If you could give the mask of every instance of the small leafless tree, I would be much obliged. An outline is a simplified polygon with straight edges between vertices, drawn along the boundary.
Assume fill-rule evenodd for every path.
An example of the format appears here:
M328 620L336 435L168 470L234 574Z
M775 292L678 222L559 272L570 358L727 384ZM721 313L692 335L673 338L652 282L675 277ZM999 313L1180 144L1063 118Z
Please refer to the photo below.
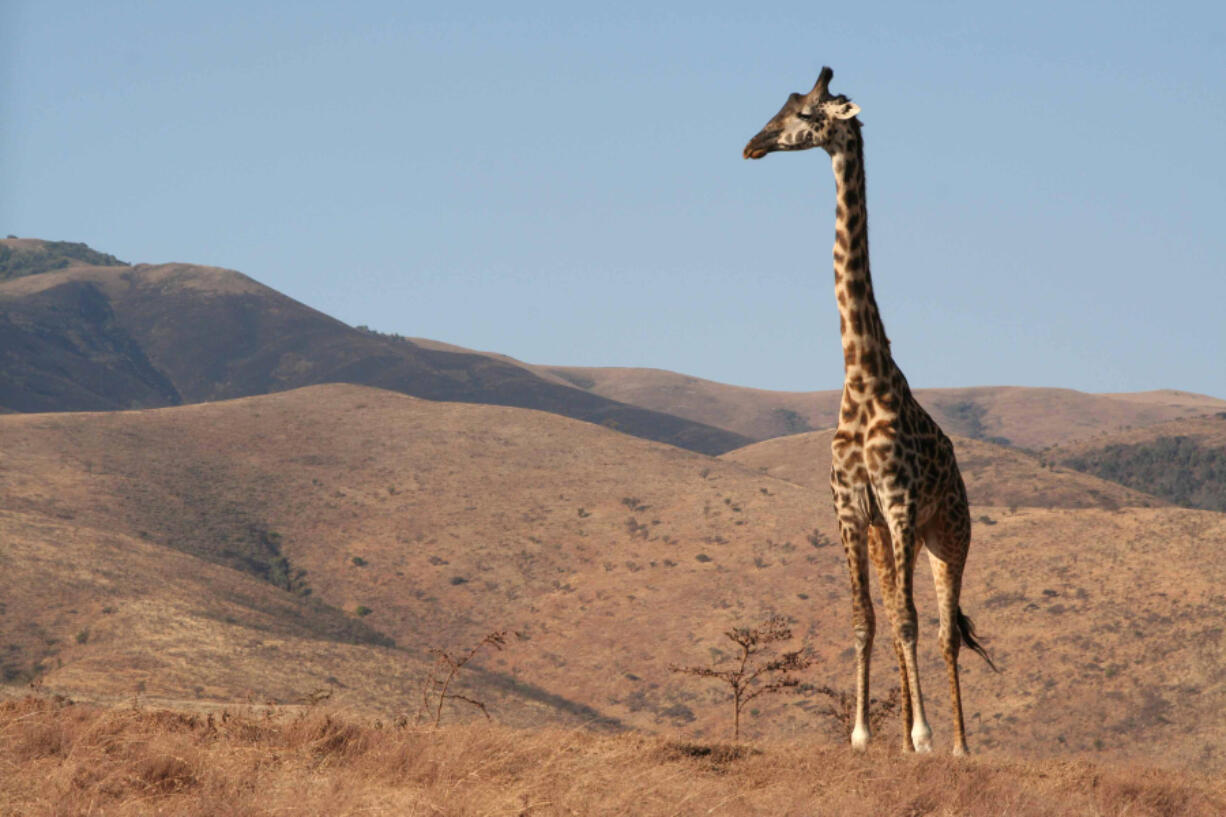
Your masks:
M461 669L483 648L488 646L501 651L506 643L507 631L495 631L489 633L478 643L462 655L456 656L441 648L431 648L429 652L435 656L435 661L423 686L422 712L432 713L433 724L436 728L441 722L443 707L448 700L462 701L476 707L490 720L490 716L484 702L461 694L450 691L451 684Z
M799 681L786 673L806 669L813 661L804 655L804 649L784 653L767 661L762 653L773 649L772 645L792 639L792 632L783 616L773 616L756 627L739 627L728 630L723 634L736 645L740 654L734 658L734 666L728 670L711 667L670 665L668 669L673 672L720 680L729 686L734 708L734 741L739 741L741 712L746 704L762 695L778 693L785 689L799 686Z

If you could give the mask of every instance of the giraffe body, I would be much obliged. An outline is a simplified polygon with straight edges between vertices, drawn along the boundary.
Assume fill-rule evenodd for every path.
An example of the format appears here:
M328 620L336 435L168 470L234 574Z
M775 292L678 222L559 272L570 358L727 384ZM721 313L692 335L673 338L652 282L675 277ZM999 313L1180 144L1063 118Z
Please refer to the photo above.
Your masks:
M745 148L744 157L758 159L770 152L823 147L830 155L837 188L836 239L833 251L835 290L839 311L845 375L838 427L832 441L831 487L851 580L853 629L856 643L856 715L851 740L854 748L866 749L869 739L868 711L871 653L875 631L875 616L869 590L868 564L872 560L880 580L884 603L891 622L902 691L903 743L907 750L931 751L931 730L926 720L916 657L918 623L913 594L914 565L920 547L928 548L939 608L939 640L947 668L955 729L953 753L967 754L958 669L958 652L963 641L987 659L959 605L961 581L970 542L970 517L966 494L951 442L913 396L905 377L893 359L875 299L869 267L862 136L855 103L827 91L832 71L825 67L811 92L791 95L781 110Z

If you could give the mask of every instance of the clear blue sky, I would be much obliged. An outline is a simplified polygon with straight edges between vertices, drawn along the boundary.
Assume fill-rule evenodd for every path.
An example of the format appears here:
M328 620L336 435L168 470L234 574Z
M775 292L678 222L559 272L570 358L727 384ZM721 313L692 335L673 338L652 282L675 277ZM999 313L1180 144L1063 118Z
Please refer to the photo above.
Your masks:
M839 387L841 364L831 280L833 179L820 151L744 162L739 150L793 90L808 90L823 63L835 68L834 90L852 95L864 112L874 279L897 358L916 387L1016 384L1112 391L1177 388L1226 396L1226 7L1219 3L617 3L597 12L580 3L43 2L0 0L0 233L82 242L132 262L184 261L232 267L348 322L505 353L536 363L654 366L748 386L795 390Z

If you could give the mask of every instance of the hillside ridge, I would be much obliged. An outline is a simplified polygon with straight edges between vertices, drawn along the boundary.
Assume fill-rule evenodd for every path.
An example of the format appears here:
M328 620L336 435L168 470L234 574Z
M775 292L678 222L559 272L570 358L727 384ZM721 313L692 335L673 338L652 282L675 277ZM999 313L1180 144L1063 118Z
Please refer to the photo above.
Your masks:
M498 404L545 410L613 428L625 433L714 454L749 442L737 433L575 389L487 356L425 348L360 331L233 270L177 263L153 265L90 264L75 260L65 265L0 282L0 407L20 412L117 410L193 403L274 392L327 382L353 382L436 400ZM22 239L0 245L29 244L34 240Z

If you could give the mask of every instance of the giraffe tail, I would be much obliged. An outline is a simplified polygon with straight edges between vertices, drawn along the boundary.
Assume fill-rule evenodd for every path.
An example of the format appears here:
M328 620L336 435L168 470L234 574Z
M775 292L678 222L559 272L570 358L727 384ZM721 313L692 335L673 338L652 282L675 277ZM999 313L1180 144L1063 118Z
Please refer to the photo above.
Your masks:
M970 618L964 614L959 606L957 613L957 623L962 642L984 659L993 672L1000 673L987 651L975 636L974 624Z

